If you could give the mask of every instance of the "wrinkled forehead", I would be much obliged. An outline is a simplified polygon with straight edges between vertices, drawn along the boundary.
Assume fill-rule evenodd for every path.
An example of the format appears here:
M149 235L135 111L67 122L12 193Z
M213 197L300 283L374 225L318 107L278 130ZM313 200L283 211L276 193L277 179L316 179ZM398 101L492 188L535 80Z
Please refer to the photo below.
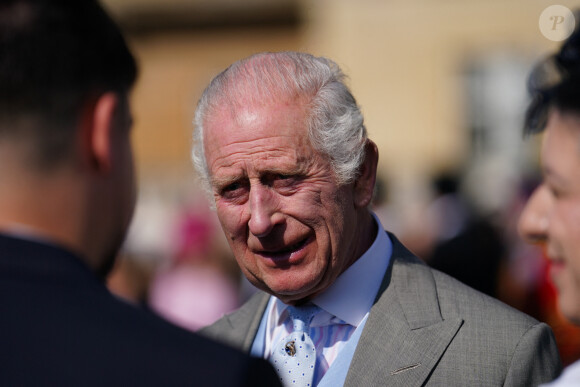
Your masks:
M278 115L283 111L287 112L291 110L301 112L295 116L300 122L295 123L296 127L302 126L310 131L310 115L312 98L283 90L263 90L263 88L245 88L243 84L237 84L233 88L223 88L224 92L214 96L211 104L205 112L203 125L206 137L213 131L221 132L224 125L248 126L253 121L259 121L263 122L268 120L275 121L279 119ZM275 129L275 123L273 123L272 131Z
M233 90L225 93L217 98L210 108L210 114L205 116L210 120L217 115L226 115L235 120L257 114L257 112L266 110L266 108L284 106L299 105L303 108L305 113L304 117L305 121L308 117L311 99L307 96L301 96L294 93L286 93L285 91L265 90L247 90L247 91Z
M233 117L230 109L222 108L221 112L208 119L207 125L209 132L205 138L204 145L209 170L211 174L218 174L223 176L233 172L242 170L257 173L265 171L288 174L293 174L308 167L315 159L322 163L321 155L312 147L306 126L304 108L301 104L295 104L282 102L278 103L274 102L257 106L247 106L236 111Z
M215 109L211 114L207 115L204 124L206 131L204 144L206 149L208 140L212 142L227 143L237 139L242 142L253 141L275 137L284 136L298 140L303 145L310 144L308 113L308 107L299 100L281 99L283 100L260 101L256 103L248 103L235 106L223 104Z

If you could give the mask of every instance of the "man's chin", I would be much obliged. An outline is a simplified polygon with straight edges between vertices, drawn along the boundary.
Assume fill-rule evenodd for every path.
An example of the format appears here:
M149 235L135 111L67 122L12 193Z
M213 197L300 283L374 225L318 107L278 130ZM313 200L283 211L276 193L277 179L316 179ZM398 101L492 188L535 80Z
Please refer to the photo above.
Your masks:
M121 250L126 238L127 228L123 227L123 232L116 233L114 237L110 239L110 243L104 253L101 257L100 264L96 267L95 272L96 275L103 280L106 280L107 276L111 273L114 268Z
M559 293L558 295L559 299L559 308L563 316L571 322L576 325L580 325L580 310L579 301L575 294L570 295L570 289L567 289L569 293L565 293L567 290L558 289Z
M310 286L306 286L301 288L289 287L272 287L265 289L266 292L276 297L286 304L299 304L307 301L313 298L313 297L320 292Z
M305 277L304 272L300 273L296 272L292 273L289 270L282 274L279 270L275 273L271 273L261 272L259 276L250 271L244 271L244 274L252 285L261 290L278 298L285 303L292 304L313 298L314 296L322 291L321 287L320 276L315 276L309 281L304 281Z
M98 277L104 281L113 270L117 261L122 244L122 242L118 242L113 244L112 245L101 258L100 264L96 268L95 273Z
M95 273L100 279L104 281L106 279L113 269L117 260L118 252L114 252L116 253L107 254L104 258L101 263L96 269Z

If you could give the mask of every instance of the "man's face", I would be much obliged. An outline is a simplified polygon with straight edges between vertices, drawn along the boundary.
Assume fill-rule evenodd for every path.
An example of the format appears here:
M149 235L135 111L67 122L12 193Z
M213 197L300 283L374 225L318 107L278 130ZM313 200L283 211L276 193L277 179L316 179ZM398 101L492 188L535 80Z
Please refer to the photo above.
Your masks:
M134 163L131 140L132 118L130 104L127 96L121 95L118 101L118 107L115 114L112 131L112 165L111 178L108 182L108 190L111 218L109 243L106 247L105 258L98 272L103 276L107 275L114 263L117 254L125 238L134 210L136 199L136 184Z
M353 184L338 186L327 158L314 150L309 142L306 125L306 110L300 102L276 102L246 107L233 112L226 107L219 110L205 123L205 151L218 216L231 248L244 274L257 287L277 296L287 304L312 297L328 287L360 254L357 248L358 209L353 203Z
M123 227L127 230L132 217L136 200L136 183L134 161L131 137L133 122L129 98L125 95L125 99L121 103L121 107L117 119L117 124L115 130L115 143L118 148L116 153L118 158L119 172L118 176L120 189L120 204L122 208L122 219Z
M576 323L580 323L580 117L568 114L562 114L555 110L551 112L543 140L541 156L544 181L533 194L520 218L520 232L529 242L544 244L550 263L550 273L559 293L559 303L561 310L565 316Z

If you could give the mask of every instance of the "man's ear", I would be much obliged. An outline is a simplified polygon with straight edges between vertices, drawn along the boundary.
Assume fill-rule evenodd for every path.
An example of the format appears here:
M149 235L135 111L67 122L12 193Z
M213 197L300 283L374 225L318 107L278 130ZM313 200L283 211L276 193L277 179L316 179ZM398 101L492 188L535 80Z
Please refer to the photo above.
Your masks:
M115 124L115 120L120 101L118 95L112 92L108 92L101 95L95 100L91 101L90 104L84 111L81 123L82 158L85 162L87 166L97 173L107 173L110 169L112 164L113 150L113 135Z
M378 150L376 144L368 138L365 145L365 157L360 169L359 174L354 184L354 205L359 208L368 206L371 202L373 194L376 178L376 174L378 162Z

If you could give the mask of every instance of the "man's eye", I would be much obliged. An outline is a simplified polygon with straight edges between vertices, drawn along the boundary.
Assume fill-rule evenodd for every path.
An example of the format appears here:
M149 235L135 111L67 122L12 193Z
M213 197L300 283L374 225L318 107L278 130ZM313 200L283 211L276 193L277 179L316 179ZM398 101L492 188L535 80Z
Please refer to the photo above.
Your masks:
M562 192L559 190L553 187L551 187L549 191L550 191L552 197L556 199L560 198L562 196Z
M274 177L272 182L273 186L287 186L291 185L295 183L297 179L296 176L292 175L280 174L276 174Z
M237 199L243 196L246 191L243 182L233 182L221 188L218 192L220 196L226 199Z
M236 182L228 185L223 188L222 187L222 192L231 192L237 190L237 189L241 188L241 184Z
M289 194L295 192L299 185L300 180L301 180L299 176L293 175L277 174L273 180L272 185L273 188L277 189L280 193L285 194Z

